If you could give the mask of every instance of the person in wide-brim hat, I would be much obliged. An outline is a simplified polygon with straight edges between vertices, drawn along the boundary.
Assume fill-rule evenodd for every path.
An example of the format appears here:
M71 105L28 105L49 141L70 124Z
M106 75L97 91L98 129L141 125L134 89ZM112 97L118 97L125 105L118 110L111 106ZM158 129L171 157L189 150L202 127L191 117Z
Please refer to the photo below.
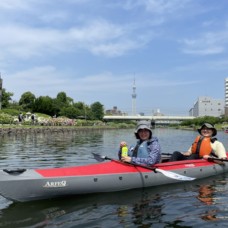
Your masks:
M161 158L161 148L157 137L152 136L152 131L150 127L150 122L148 121L139 121L134 132L137 141L136 145L129 148L127 152L127 156L121 155L122 149L126 142L122 141L120 144L120 149L118 154L121 161L134 164L140 164L150 166L160 162Z
M152 131L150 127L150 124L146 121L140 121L138 124L134 133L135 133L136 139L140 139L138 132L139 134L139 130L141 130L145 129L149 131L150 133L149 139L153 138L152 137Z
M174 151L170 159L170 161L175 161L197 159L213 159L213 157L215 157L221 159L227 159L226 150L222 142L218 141L217 138L212 138L217 135L217 131L213 124L209 123L203 123L201 127L197 129L200 135L196 136L196 137L194 141L190 147L187 152Z
M203 128L207 128L212 130L213 131L212 136L213 137L217 135L217 131L215 127L213 127L215 126L209 123L204 123L198 130L199 134L202 135L201 131L202 131Z

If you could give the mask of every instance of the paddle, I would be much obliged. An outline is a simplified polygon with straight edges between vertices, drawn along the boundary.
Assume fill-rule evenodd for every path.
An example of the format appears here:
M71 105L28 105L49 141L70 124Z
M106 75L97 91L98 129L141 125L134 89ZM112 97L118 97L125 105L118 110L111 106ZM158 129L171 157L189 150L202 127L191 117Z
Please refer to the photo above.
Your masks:
M160 153L163 155L167 155L171 156L173 154L169 153Z
M228 159L221 159L213 157L209 157L208 160L209 161L214 161L212 160L224 162L228 162Z
M185 181L191 181L195 179L195 178L184 176L173 172L167 171L160 169L147 166L138 164L126 163L128 164L137 167L141 167L146 169L153 170L156 174L156 172L161 173L167 177L178 180ZM105 160L109 160L114 161L119 163L124 164L124 163L118 160L104 156L94 153L92 153L94 157L97 161L102 162Z

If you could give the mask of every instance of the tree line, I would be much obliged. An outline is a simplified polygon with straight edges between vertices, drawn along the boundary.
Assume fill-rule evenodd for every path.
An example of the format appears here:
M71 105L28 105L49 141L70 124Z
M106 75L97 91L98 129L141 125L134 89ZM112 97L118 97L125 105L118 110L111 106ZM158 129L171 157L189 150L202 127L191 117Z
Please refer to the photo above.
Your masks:
M90 105L88 105L83 102L77 102L75 103L73 99L67 96L66 92L59 92L56 97L57 98L52 98L48 96L42 96L36 97L33 93L29 91L22 94L19 102L12 102L12 98L13 94L12 92L7 92L3 87L2 94L2 108L4 109L11 108L15 110L27 112L34 112L46 114L52 116L64 116L73 119L99 120L103 121L104 113L104 106L100 102L96 102ZM203 117L199 117L192 120L186 120L181 123L182 126L201 126L204 122L208 122L214 124L228 124L228 116L215 117L209 116L205 116ZM118 120L113 122L119 122Z
M38 113L41 113L56 117L60 116L64 116L73 119L101 120L103 120L104 112L104 107L101 103L97 101L90 105L88 105L83 102L76 102L64 92L59 92L55 98L51 98L50 96L42 96L36 97L32 92L28 91L22 94L19 102L12 102L12 96L15 95L11 92L7 92L3 87L2 92L2 108L8 109L9 108L16 109L19 111Z

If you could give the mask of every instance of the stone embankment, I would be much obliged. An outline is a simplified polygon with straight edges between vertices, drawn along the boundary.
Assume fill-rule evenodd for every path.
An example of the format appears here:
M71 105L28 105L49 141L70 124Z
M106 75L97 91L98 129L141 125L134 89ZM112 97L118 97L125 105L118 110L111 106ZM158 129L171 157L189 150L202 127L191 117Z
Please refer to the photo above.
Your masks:
M102 128L94 127L17 127L13 128L9 127L10 128L3 127L5 128L0 128L0 137L7 136L17 135L32 134L36 134L40 133L45 134L64 133L80 132L91 131L105 129L107 128L101 127ZM110 129L109 127L108 129Z

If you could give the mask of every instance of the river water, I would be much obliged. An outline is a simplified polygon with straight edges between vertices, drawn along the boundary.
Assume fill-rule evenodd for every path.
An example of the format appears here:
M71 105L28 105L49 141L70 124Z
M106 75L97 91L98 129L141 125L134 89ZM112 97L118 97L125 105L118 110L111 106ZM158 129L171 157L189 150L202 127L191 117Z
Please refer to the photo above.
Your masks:
M47 227L128 227L141 227L145 228L150 227L225 227L228 222L228 174L213 177L208 179L180 184L114 193L95 194L58 199L46 200L23 203L15 203L0 196L0 227L32 227L36 228ZM126 130L97 130L91 131L52 133L14 135L0 138L0 168L24 168L57 167L97 163L93 158L91 154L93 152L111 157L116 158L120 140L126 140L130 146L135 143L133 129ZM197 134L197 132L183 130L167 129L153 129L153 135L158 137L162 148L162 153L171 153L176 150L185 151L187 150ZM218 132L218 139L223 142L228 151L228 135L222 132Z

